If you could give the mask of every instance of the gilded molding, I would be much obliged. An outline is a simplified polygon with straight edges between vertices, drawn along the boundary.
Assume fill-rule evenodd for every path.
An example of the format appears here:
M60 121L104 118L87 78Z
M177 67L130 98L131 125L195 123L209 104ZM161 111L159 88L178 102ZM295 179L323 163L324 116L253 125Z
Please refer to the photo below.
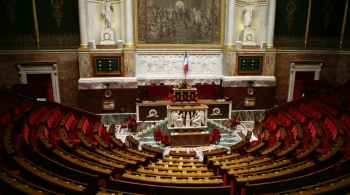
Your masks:
M36 10L36 5L35 0L32 0L32 7L33 13L34 25L36 40L37 49L40 49L40 38L38 24Z
M5 34L1 34L0 37L0 49L6 49L4 50L11 49L37 49L36 41L36 37L35 34Z
M274 46L277 48L303 48L304 46L304 37L302 36L275 36L274 39Z
M61 9L64 3L63 0L51 0L51 5L53 6L54 10L54 12L52 14L56 20L58 26L60 26L62 17L63 17L63 13L62 13Z
M308 43L307 46L308 48L317 49L338 49L339 47L339 43L340 37L314 37L310 36L308 39Z
M309 27L311 14L311 10L312 0L309 0L308 14L307 19L306 29L305 36L304 46L305 50L308 45L309 31Z
M71 34L73 33L67 34L62 34L58 33L60 34L40 34L41 44L41 48L52 49L70 49L79 48L80 44L80 38L79 34Z
M288 24L288 30L289 28L290 30L293 23L295 18L294 15L295 10L296 12L297 7L295 3L294 4L294 0L289 0L291 1L287 4L286 8L286 12L287 10L288 16L287 15L286 20Z
M12 27L15 27L15 23L16 15L17 15L15 11L15 7L17 3L16 0L4 0L3 2L4 4L7 9L6 15L7 17L10 21L12 25Z
M344 36L346 24L347 16L348 8L348 4L349 0L346 0L346 2L344 10L344 14L342 27L340 41L340 49L342 49L344 40ZM345 44L343 45L347 45L349 44Z
M325 31L327 31L329 23L331 22L331 17L330 17L332 12L334 11L333 6L330 1L331 0L328 0L327 4L325 5L323 9L324 15L323 21L324 25Z

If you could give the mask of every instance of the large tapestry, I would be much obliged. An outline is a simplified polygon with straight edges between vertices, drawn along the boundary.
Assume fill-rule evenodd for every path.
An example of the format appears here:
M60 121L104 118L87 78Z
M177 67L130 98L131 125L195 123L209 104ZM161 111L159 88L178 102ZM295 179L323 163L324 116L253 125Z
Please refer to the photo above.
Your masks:
M221 15L222 14L222 0L143 0L137 0L137 9L136 13L137 23L137 38L138 44L212 44L219 45L221 40L222 28L221 30L222 19Z

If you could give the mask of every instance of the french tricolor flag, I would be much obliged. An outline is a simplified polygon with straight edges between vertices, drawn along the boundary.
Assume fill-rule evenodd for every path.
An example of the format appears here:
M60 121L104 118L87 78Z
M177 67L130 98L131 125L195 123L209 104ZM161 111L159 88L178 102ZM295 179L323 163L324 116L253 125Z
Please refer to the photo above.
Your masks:
M184 72L186 73L188 70L188 56L187 52L185 52L184 57Z

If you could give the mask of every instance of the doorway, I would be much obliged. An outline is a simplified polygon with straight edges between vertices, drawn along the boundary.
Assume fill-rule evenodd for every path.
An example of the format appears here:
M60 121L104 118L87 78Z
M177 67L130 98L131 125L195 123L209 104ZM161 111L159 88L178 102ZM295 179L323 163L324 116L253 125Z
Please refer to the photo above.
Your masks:
M296 82L308 80L319 80L321 69L323 65L323 61L319 60L307 60L303 61L297 60L292 60L291 62L290 75L289 87L288 94L288 102L293 100L293 99L297 98L295 93L293 92L298 89L296 89Z
M39 84L46 85L48 89L47 92L48 92L47 97L49 97L49 100L52 100L56 102L60 103L60 97L58 79L57 66L57 62L17 62L16 65L18 69L21 82L21 84Z

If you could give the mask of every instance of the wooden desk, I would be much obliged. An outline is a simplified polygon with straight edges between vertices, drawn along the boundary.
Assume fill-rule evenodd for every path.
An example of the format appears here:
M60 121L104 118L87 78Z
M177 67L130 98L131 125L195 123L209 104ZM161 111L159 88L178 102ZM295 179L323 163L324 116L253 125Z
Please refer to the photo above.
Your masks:
M181 162L199 162L199 158L197 157L187 157L171 156L164 156L163 159L163 161Z
M101 138L99 134L94 134L94 140L97 141L100 146L105 149L108 150L110 149L110 145L104 140Z
M264 149L260 150L260 154L263 155L268 155L276 151L282 144L282 142L278 142L280 141L276 142L272 145Z
M47 136L45 134L45 127L46 129L45 123L43 123L39 125L37 133L40 141L46 149L50 150L54 149L54 146Z
M327 150L321 154L317 156L317 157L316 161L320 163L324 163L325 162L329 159L336 155L338 152L342 147L345 141L345 138L343 137L338 137L331 147Z
M246 149L245 153L249 154L253 154L258 152L258 151L264 147L265 147L265 143L263 142L261 142L259 143L254 146L250 148Z
M320 139L315 139L313 142L300 152L296 154L295 154L294 158L300 161L301 160L303 160L307 158L310 154L314 153L319 145L321 144L322 140Z
M241 184L237 184L239 185L245 185L247 181L248 182L250 183L265 182L272 181L279 178L284 178L293 177L290 175L295 175L302 174L306 172L316 165L314 164L316 163L310 161L304 162L297 164L296 164L289 166L285 166L281 168L277 169L260 172L255 173L251 173L243 175L238 175L240 176L235 177L236 182Z
M211 156L217 156L225 154L227 154L228 150L229 149L223 148L218 148L220 149L211 150L203 151L203 164L207 164L208 162L208 157Z
M133 136L130 135L126 137L127 143L130 145L128 146L134 148L138 149L139 145L140 142L133 137Z
M172 133L170 137L171 137L171 146L206 146L210 145L210 135L209 133L195 132L190 132L186 133Z
M231 152L231 153L236 152L240 152L245 149L243 148L246 147L248 143L246 140L243 140L239 142L234 145L230 146Z
M132 167L137 167L139 163L138 162L138 161L133 160L125 158L124 157L110 151L102 149L96 149L95 152L96 154L106 157L110 159L113 159L120 162L125 163Z
M85 171L92 174L96 174L103 178L108 178L112 175L114 168L109 166L105 166L87 161L72 155L72 154L66 152L61 149L57 148L52 150L52 153L56 155L59 159L59 161L64 161L61 163L65 164L69 164L69 166L72 166L80 170Z
M229 169L228 173L231 175L235 175L236 176L241 174L258 172L262 171L266 171L275 169L281 167L289 165L291 163L290 161L285 159L280 159L282 160L270 161L268 162L263 164L255 165L249 165L245 167L241 167L233 168ZM224 166L223 168L225 168Z
M127 171L127 172L122 175L122 178L128 181L142 182L147 183L160 184L165 185L163 184L170 185L192 185L196 186L200 185L201 186L205 185L206 186L211 185L215 185L215 186L224 184L222 179L221 176L203 177L176 177L166 176L156 175L158 176L152 175L143 174L132 172Z
M43 181L43 185L45 185L46 183L47 188L48 188L57 192L72 194L82 194L87 193L87 185L86 183L82 183L54 174L49 171L45 170L40 167L36 166L31 162L26 159L22 156L15 156L13 158L17 164L21 167L22 167L22 171L25 170L23 171L35 177L32 179L38 178Z
M110 135L110 139L112 142L114 147L116 147L120 149L125 149L125 145L121 140L116 138L114 134L112 134Z
M284 157L295 150L299 145L302 142L298 140L294 140L291 144L288 144L290 145L286 147L277 152L276 156L280 158L283 157Z
M12 141L12 129L14 128L14 124L10 124L12 125L8 125L5 131L3 138L4 146L6 153L7 154L11 156L13 156L17 154L17 150L14 147Z
M66 131L64 127L60 127L58 131L59 135L59 136L65 147L66 147L70 150L74 150L75 149L75 145L68 137L66 133Z
M5 184L1 186L3 191L4 190L10 192L13 194L22 194L41 195L46 194L55 195L59 195L60 193L52 191L49 190L31 183L27 181L20 177L16 176L4 169L0 166L0 177L1 183L5 183Z
M141 167L135 172L139 173L157 175L172 176L191 177L205 177L214 176L214 174L212 170L201 171L193 170L160 170L150 167Z
M101 165L113 167L116 170L118 170L118 172L122 172L123 168L124 169L129 167L126 167L126 163L112 159L107 158L88 151L82 148L78 149L77 148L76 152L80 157L85 159L89 161L97 163Z
M181 165L175 164L164 164L166 165L160 164L152 163L147 166L148 167L149 167L160 170L184 170L188 171L192 170L199 171L204 171L208 170L207 166L202 164L203 165L189 165L185 164Z
M156 159L156 154L152 152L142 151L139 150L134 148L127 148L127 150L125 151L127 151L134 154L141 156L142 156L149 159L150 160L155 161Z
M157 158L162 159L163 157L164 149L156 147L153 147L149 145L145 144L144 143L141 147L143 151L152 152L150 153L155 153L157 157Z
M176 151L172 150L169 152L169 155L174 156L191 157L196 157L196 151Z
M238 153L232 153L231 151L231 154L226 154L215 156L210 156L208 157L208 161L214 161L212 162L218 161L222 161L236 158L237 157L241 155Z
M86 137L83 133L82 131L76 131L77 136L83 145L87 148L91 150L95 149L94 148L94 146L92 142L86 138Z
M118 149L114 149L113 151L112 149L112 152L124 157L124 158L137 161L141 163L147 163L148 161L147 162L147 157L142 156L129 152L125 150Z

